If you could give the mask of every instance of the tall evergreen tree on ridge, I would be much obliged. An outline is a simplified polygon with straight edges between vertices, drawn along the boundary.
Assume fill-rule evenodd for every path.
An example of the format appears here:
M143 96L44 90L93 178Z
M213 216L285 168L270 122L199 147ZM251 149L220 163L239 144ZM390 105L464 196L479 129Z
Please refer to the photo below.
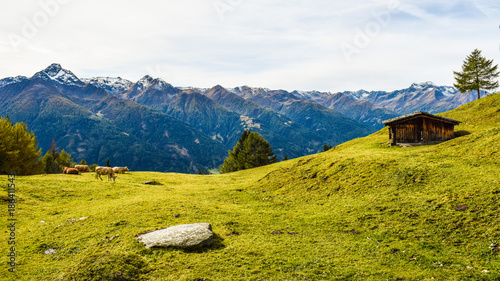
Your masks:
M466 59L463 63L461 72L454 72L456 83L453 85L462 93L466 93L472 91L477 91L478 99L480 98L480 89L489 90L493 90L499 87L499 82L495 80L499 75L498 65L493 65L493 60L488 60L481 55L481 50L475 49Z
M242 134L238 142L233 149L233 151L229 151L229 156L220 168L220 173L225 173L257 167L263 166L277 162L277 157L274 153L269 143L260 135L256 132L252 132L245 130Z

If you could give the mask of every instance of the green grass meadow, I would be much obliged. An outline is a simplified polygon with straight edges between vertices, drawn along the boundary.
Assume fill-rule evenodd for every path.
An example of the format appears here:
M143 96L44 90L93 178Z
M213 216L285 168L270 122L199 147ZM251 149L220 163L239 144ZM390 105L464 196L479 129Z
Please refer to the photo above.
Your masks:
M441 144L402 148L389 146L388 130L384 129L372 135L345 143L326 152L249 170L220 175L193 175L146 172L132 172L118 176L115 182L96 180L93 173L78 175L41 175L16 178L16 236L17 264L15 276L8 271L7 256L9 250L7 222L7 176L0 177L3 186L1 214L5 226L0 238L3 259L0 280L500 280L500 259L498 248L491 248L491 243L500 243L500 94L495 94L441 115L464 122L455 128L459 137ZM189 250L155 248L147 249L136 241L135 237L142 233L175 225L200 222L210 222L216 237L212 248ZM143 185L153 179L163 185ZM44 254L48 249L55 249L55 254Z

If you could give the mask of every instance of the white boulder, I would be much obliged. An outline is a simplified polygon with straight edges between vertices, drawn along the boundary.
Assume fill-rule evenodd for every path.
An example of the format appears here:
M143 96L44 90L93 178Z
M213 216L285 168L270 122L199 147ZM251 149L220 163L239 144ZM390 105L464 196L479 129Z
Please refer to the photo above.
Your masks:
M211 246L213 239L215 235L212 231L212 226L208 223L199 223L195 224L187 224L174 226L139 235L137 239L139 242L144 244L146 248L157 247L168 247L183 248L202 247Z

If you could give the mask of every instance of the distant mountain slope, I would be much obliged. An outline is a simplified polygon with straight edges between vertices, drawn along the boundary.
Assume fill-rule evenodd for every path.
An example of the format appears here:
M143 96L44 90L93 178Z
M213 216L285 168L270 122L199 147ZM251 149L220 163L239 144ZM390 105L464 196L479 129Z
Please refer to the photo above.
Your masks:
M461 95L455 88L447 86L437 86L430 82L425 83L414 83L409 88L390 92L379 91L365 92L367 91L353 92L345 92L344 94L350 95L369 102L375 105L389 109L400 114L406 114L418 111L426 111L432 113L437 113L447 111L474 100L474 94Z
M418 111L426 111L432 113L437 113L453 109L459 106L474 100L474 94L462 95L455 88L447 86L437 86L430 82L413 84L408 88L389 92L383 91L372 91L370 92L362 90L354 92L350 91L333 94L329 92L307 91L297 91L289 92L281 90L277 91L263 88L252 88L247 86L237 87L230 90L245 99L253 101L262 106L286 114L286 109L291 103L299 100L313 102L334 110L351 119L369 126L375 129L379 129L383 127L381 121L401 115Z
M474 100L474 95L462 95L455 88L447 86L437 86L430 82L425 83L416 83L405 89L388 92L384 91L368 91L362 90L354 92L350 91L333 94L329 92L309 91L295 91L291 92L244 86L224 90L238 95L246 101L251 101L267 109L278 112L301 124L308 123L300 121L308 116L287 116L287 109L293 101L302 101L313 102L334 110L355 121L368 126L372 131L383 127L381 121L405 114L420 110L432 113L437 113L452 109ZM137 87L135 86L127 91L122 91L120 95L125 98L130 99L159 110L165 111L169 104L182 89L176 88L166 82L146 76L136 83ZM243 108L249 104L239 103L239 108L233 106L234 112L244 112ZM190 90L202 93L207 93L210 89L195 89ZM116 93L114 87L109 93ZM301 104L307 107L306 103ZM299 105L295 103L295 108ZM352 130L361 132L356 129Z
M373 105L373 104L367 101L353 98L347 95L340 93L336 93L326 99L321 103L326 107L334 109L348 117L359 122L366 124L376 129L379 129L383 127L382 121L396 117L398 114L386 108Z
M185 122L209 136L213 139L219 141L226 146L230 150L235 145L244 129L246 124L242 122L240 115L216 103L209 98L196 91L190 90L185 90L180 93L162 110L167 114Z
M274 91L263 89L259 89L255 90L248 87L240 87L233 89L233 92L249 101L252 101L264 107L278 112L289 118L293 121L313 131L333 144L341 143L354 138L364 136L375 131L373 129L349 118L337 111L310 100L303 100L298 95L282 90Z
M251 129L257 131L263 135L281 156L286 153L292 157L296 157L320 151L323 143L328 141L315 132L306 128L286 117L272 110L262 107L251 101L246 100L220 86L216 86L203 93L209 98L232 111L240 114L240 118L246 129Z
M178 94L179 90L171 85L160 79L155 79L148 75L146 75L137 82L129 89L127 91L120 95L122 98L134 101L140 104L148 106L158 110L163 111L167 107L169 102Z
M23 79L16 83L11 83L0 88L0 115L8 115L13 122L25 122L35 133L41 147L46 151L50 145L51 139L55 139L60 149L64 149L74 156L76 160L85 159L90 163L104 164L107 158L113 164L126 166L135 170L194 172L203 167L216 168L222 161L227 151L219 142L215 141L181 121L139 104L110 95L105 91L90 84L80 83L78 78L74 78L70 72L63 69L58 65L52 65L47 69L36 74L30 79ZM67 85L65 81L72 81Z

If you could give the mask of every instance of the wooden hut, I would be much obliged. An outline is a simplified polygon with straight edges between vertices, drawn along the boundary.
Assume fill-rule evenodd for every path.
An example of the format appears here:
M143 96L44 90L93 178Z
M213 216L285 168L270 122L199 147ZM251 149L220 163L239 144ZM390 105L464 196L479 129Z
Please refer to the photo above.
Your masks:
M423 111L419 111L414 113L391 119L382 122L384 125L389 126L389 135L393 145L402 144L412 144L436 142L442 142L453 138L454 134L454 126L459 124L462 122L451 119L434 115Z

